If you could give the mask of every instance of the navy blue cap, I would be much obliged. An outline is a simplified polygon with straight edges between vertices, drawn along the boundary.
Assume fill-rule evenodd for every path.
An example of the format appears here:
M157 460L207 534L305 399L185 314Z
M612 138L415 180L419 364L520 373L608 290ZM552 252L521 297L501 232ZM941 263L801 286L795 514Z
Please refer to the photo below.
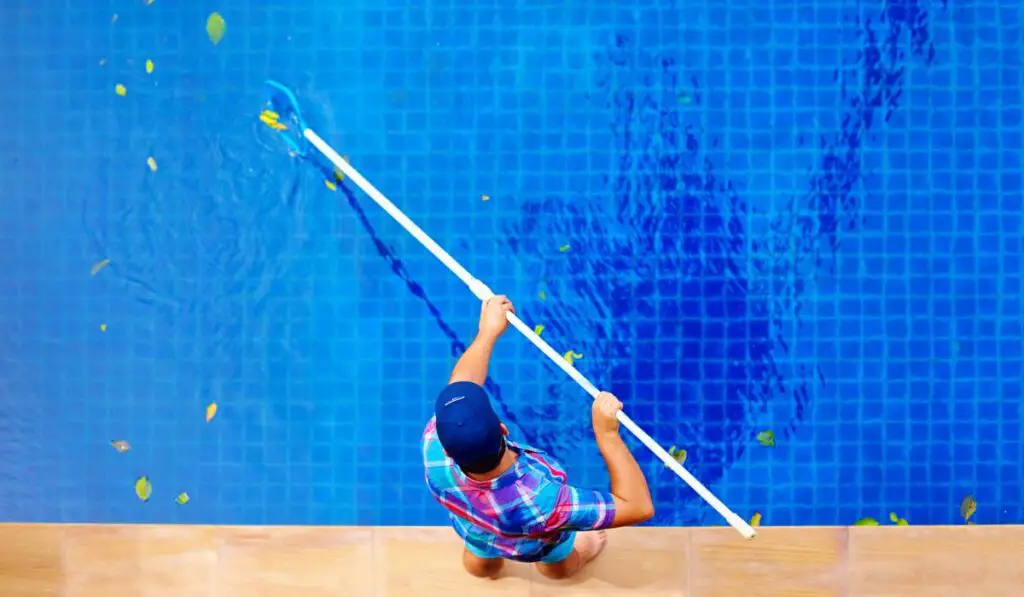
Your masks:
M501 422L491 405L488 395L482 387L472 382L463 381L450 384L442 390L435 403L436 428L440 442L450 458L467 473L485 473L497 467L504 453L505 445Z

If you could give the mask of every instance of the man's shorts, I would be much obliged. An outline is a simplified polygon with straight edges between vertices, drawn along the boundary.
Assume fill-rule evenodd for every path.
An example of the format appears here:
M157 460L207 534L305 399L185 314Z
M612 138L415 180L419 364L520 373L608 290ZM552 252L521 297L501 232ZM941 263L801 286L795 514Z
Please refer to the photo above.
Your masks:
M516 557L510 557L500 553L488 546L482 546L470 541L465 541L466 549L472 554L484 559L488 559L505 558L517 561L532 562L538 562L552 564L562 562L570 556L574 547L576 531L564 533L558 544L554 548L554 549L539 559L532 558L527 554L523 554L523 559Z

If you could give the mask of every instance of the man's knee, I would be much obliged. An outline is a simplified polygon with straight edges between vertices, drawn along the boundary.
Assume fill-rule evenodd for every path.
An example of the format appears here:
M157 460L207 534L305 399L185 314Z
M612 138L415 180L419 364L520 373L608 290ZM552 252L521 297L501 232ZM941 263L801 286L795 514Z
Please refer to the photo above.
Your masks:
M499 573L503 565L503 560L499 558L482 558L474 554L467 550L464 550L463 557L463 565L467 572L473 576L480 578L493 578Z

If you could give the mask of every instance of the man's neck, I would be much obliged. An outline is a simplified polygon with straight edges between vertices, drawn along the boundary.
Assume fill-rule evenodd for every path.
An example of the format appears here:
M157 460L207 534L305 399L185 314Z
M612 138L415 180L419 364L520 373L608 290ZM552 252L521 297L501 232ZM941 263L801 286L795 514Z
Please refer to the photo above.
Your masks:
M506 472L514 465L517 457L517 453L511 449L506 449L501 461L498 466L486 473L480 474L467 474L468 478L478 481L485 482L493 480Z

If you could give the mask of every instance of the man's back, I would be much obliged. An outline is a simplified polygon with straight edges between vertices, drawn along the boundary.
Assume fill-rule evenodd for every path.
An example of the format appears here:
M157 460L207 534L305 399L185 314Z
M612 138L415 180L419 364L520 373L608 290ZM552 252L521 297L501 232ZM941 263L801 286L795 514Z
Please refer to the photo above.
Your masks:
M568 533L575 530L607 529L614 517L613 497L608 493L576 488L568 485L565 471L552 459L540 450L507 441L509 448L518 455L511 468L492 480L478 481L466 476L445 453L436 433L435 420L431 418L423 434L422 445L427 485L435 498L448 509L455 530L471 546L490 552L496 551L503 557L520 561L539 561L569 538Z

